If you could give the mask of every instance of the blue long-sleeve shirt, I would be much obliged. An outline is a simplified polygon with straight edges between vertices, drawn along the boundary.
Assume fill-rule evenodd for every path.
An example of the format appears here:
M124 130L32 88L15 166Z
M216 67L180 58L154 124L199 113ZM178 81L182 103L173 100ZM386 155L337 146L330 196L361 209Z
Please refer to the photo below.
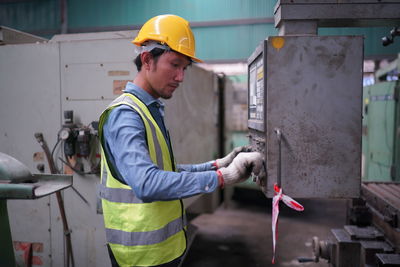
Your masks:
M146 142L146 138L145 127L139 114L126 105L120 105L111 111L107 120L103 127L103 132L105 143L105 153L107 153L109 160L115 171L116 178L128 184L134 191L136 196L146 202L177 199L189 197L201 193L208 193L214 191L218 185L218 180L216 172L211 170L212 166L211 162L194 165L178 165L178 172L173 172L161 170L151 161ZM144 90L132 83L128 82L124 92L133 94L141 100L149 109L164 135L167 136L167 132L163 121L164 109L164 104L159 100L154 98ZM170 147L168 138L166 139Z

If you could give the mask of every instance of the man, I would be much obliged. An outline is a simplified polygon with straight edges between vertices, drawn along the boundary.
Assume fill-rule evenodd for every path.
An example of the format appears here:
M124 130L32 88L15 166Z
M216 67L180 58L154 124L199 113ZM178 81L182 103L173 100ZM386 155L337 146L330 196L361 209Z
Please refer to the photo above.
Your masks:
M141 48L140 55L134 60L139 72L132 83L128 83L123 94L111 103L101 115L99 129L102 152L102 177L100 194L102 201L108 247L113 266L178 266L181 257L186 249L186 222L183 205L181 199L198 194L212 192L220 186L241 182L248 178L251 172L257 174L261 171L262 159L261 154L253 152L242 153L246 148L237 148L224 158L198 165L175 165L169 135L163 120L163 104L158 98L169 99L183 80L185 70L193 61L202 62L195 55L195 41L188 22L176 15L162 15L153 18L144 24L133 43Z

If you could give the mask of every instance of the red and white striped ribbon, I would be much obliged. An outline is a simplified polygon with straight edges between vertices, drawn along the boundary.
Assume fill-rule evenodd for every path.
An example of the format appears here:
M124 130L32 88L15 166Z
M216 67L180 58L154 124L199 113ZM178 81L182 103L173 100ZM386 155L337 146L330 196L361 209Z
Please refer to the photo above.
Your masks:
M302 211L305 209L304 208L301 204L294 200L290 197L282 193L282 188L281 188L276 184L275 183L274 188L275 194L272 200L272 223L273 245L273 253L272 264L276 263L275 262L275 251L276 243L278 232L277 227L279 211L279 201L281 200L289 207L297 211Z

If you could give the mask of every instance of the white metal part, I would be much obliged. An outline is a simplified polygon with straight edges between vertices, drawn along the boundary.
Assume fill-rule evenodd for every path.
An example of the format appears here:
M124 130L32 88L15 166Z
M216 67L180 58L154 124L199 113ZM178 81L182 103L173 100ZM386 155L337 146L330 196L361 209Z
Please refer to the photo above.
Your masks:
M43 42L48 41L48 40L41 37L30 34L23 32L10 28L4 26L0 26L0 45L11 44L17 44L30 43Z

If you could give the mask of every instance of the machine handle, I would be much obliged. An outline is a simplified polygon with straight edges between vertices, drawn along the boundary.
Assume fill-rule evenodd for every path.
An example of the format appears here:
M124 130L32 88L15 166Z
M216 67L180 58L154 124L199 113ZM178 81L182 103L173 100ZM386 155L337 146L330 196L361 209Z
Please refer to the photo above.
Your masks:
M278 164L277 169L277 184L281 189L281 138L282 134L280 129L279 128L275 128L274 131L276 133L278 141Z

